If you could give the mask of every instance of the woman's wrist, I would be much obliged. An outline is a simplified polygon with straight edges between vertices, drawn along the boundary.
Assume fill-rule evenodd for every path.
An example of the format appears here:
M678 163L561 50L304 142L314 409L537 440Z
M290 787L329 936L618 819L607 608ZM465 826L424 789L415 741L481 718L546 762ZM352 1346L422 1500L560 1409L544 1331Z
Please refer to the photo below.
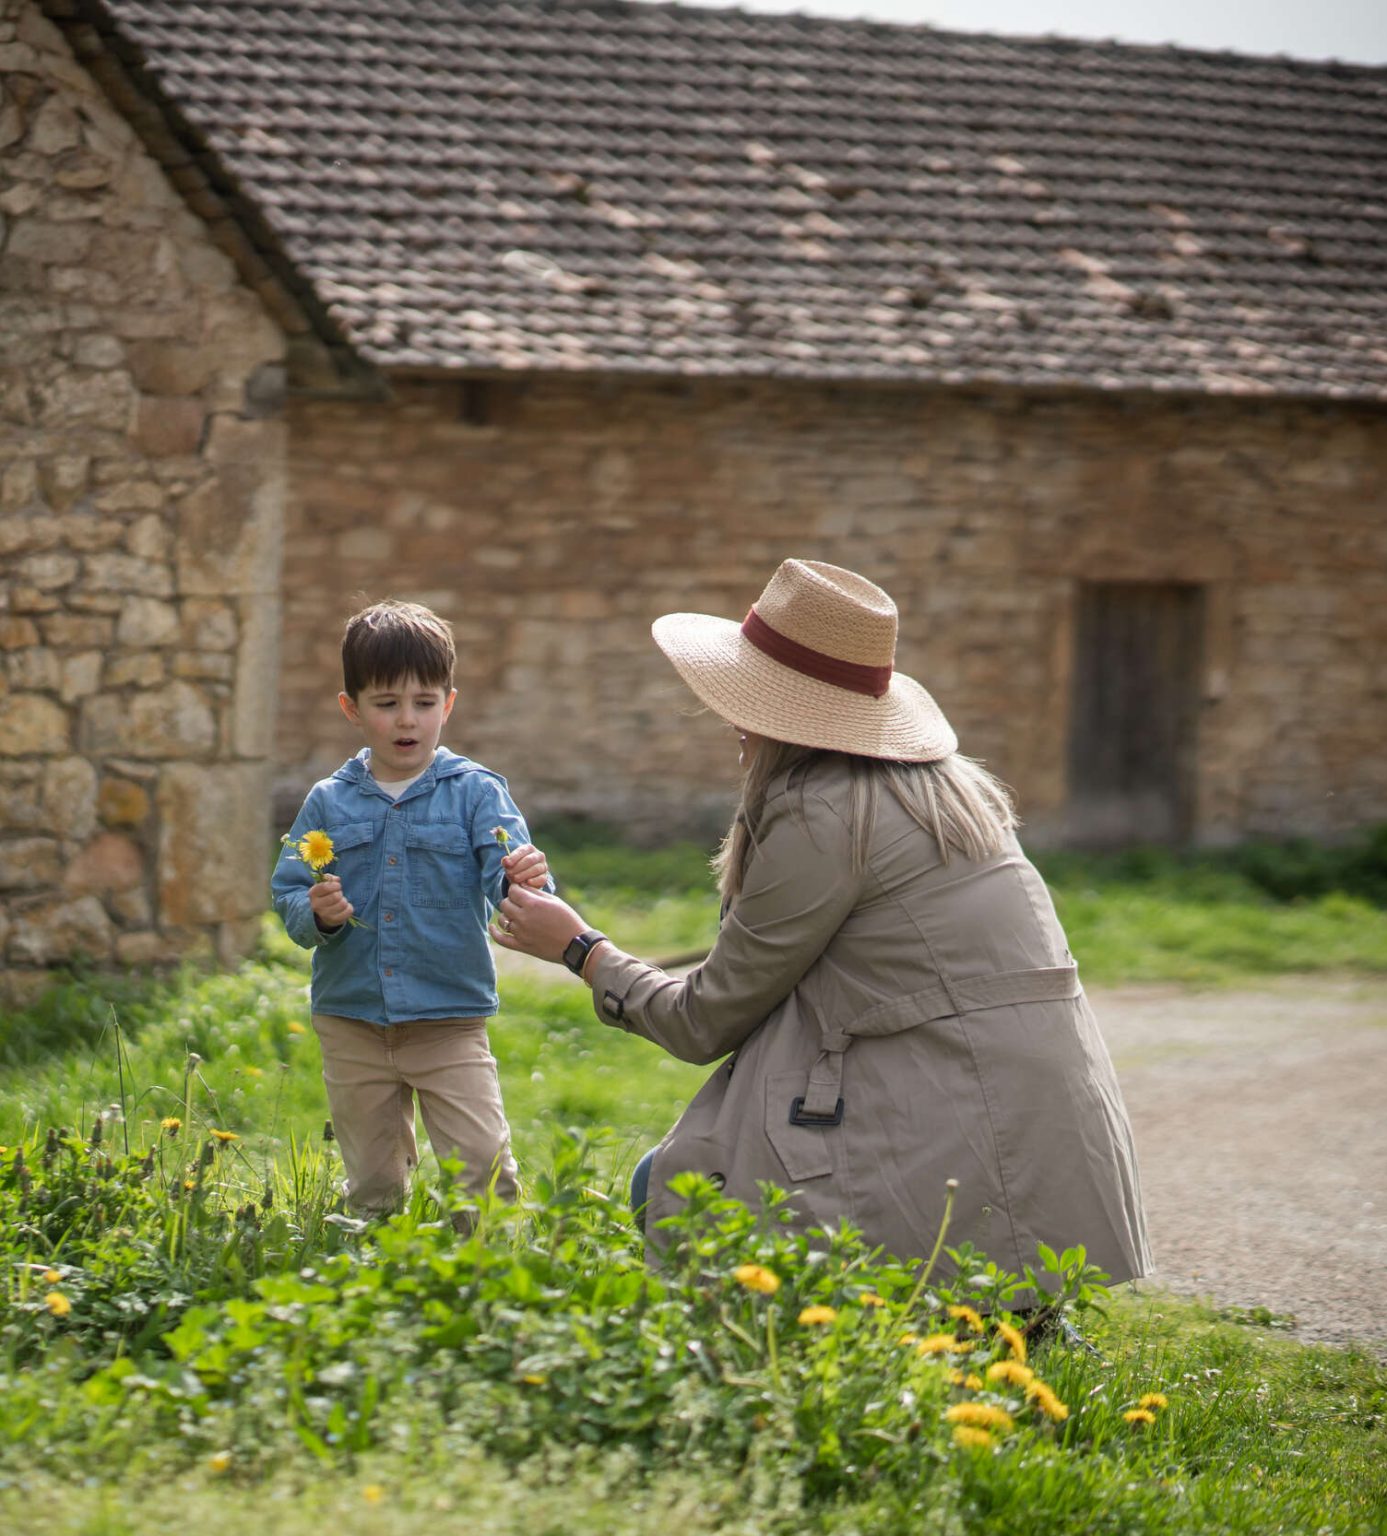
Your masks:
M595 968L597 957L605 951L614 947L609 939L603 938L593 945L585 959L582 968L582 979L587 985L592 986L592 974Z

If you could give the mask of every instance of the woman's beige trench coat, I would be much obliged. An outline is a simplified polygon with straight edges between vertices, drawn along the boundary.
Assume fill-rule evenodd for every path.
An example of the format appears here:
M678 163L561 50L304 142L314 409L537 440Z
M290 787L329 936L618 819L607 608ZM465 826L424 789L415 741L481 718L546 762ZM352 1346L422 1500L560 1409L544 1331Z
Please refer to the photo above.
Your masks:
M678 1208L666 1182L684 1169L719 1177L727 1194L756 1205L759 1180L790 1190L799 1226L835 1226L844 1217L901 1259L928 1254L938 1231L948 1178L959 1181L949 1245L970 1241L1007 1270L1035 1261L1037 1244L1086 1246L1090 1258L1119 1281L1145 1274L1149 1261L1132 1134L1115 1075L1043 881L1016 844L978 864L954 853L946 865L935 842L883 791L865 869L854 873L846 821L851 779L842 759L820 759L800 785L772 787L741 890L707 959L683 980L611 949L594 962L593 1001L602 1020L654 1041L682 1060L704 1064L728 1055L657 1149L650 1182L649 1224Z

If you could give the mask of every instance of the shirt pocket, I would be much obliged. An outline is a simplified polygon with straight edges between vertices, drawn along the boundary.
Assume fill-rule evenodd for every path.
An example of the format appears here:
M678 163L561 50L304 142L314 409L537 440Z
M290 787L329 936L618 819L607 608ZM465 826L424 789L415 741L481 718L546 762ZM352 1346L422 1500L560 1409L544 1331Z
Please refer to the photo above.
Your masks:
M405 830L406 870L410 903L414 906L445 909L465 907L473 901L479 878L477 862L465 828L455 823L413 823Z
M376 831L374 822L364 821L332 827L329 832L333 845L333 861L323 873L337 876L341 882L344 895L359 908L365 904L374 881L374 864Z

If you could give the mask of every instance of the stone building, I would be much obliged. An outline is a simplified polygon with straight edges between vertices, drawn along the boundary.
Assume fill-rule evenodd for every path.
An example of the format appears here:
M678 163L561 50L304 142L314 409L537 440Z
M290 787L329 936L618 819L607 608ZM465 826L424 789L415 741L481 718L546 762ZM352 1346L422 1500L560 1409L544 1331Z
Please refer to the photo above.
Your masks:
M1387 201L1387 70L631 4L222 0L0 0L0 619L6 643L0 697L0 946L19 981L76 952L139 961L203 947L231 957L250 940L271 839L310 782L353 749L334 702L341 620L363 600L393 593L434 603L458 632L460 702L445 740L505 772L531 813L580 812L650 833L714 825L733 785L726 734L690 702L647 637L652 617L679 607L739 616L786 553L836 560L882 581L902 608L898 664L936 692L964 743L1016 786L1033 839L1228 839L1294 831L1333 837L1387 817Z

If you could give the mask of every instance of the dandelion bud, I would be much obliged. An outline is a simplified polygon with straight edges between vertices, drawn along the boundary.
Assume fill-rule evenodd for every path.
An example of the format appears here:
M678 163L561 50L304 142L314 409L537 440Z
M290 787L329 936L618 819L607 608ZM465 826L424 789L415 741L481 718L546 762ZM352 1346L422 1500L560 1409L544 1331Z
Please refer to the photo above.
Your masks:
M93 1149L101 1144L104 1119L103 1115L99 1114L95 1116L89 1139L89 1144Z
M946 1189L950 1191L956 1191L959 1186L959 1180L952 1178L946 1180Z
M330 1118L325 1121L322 1140L326 1143L330 1143L336 1140L334 1128Z

